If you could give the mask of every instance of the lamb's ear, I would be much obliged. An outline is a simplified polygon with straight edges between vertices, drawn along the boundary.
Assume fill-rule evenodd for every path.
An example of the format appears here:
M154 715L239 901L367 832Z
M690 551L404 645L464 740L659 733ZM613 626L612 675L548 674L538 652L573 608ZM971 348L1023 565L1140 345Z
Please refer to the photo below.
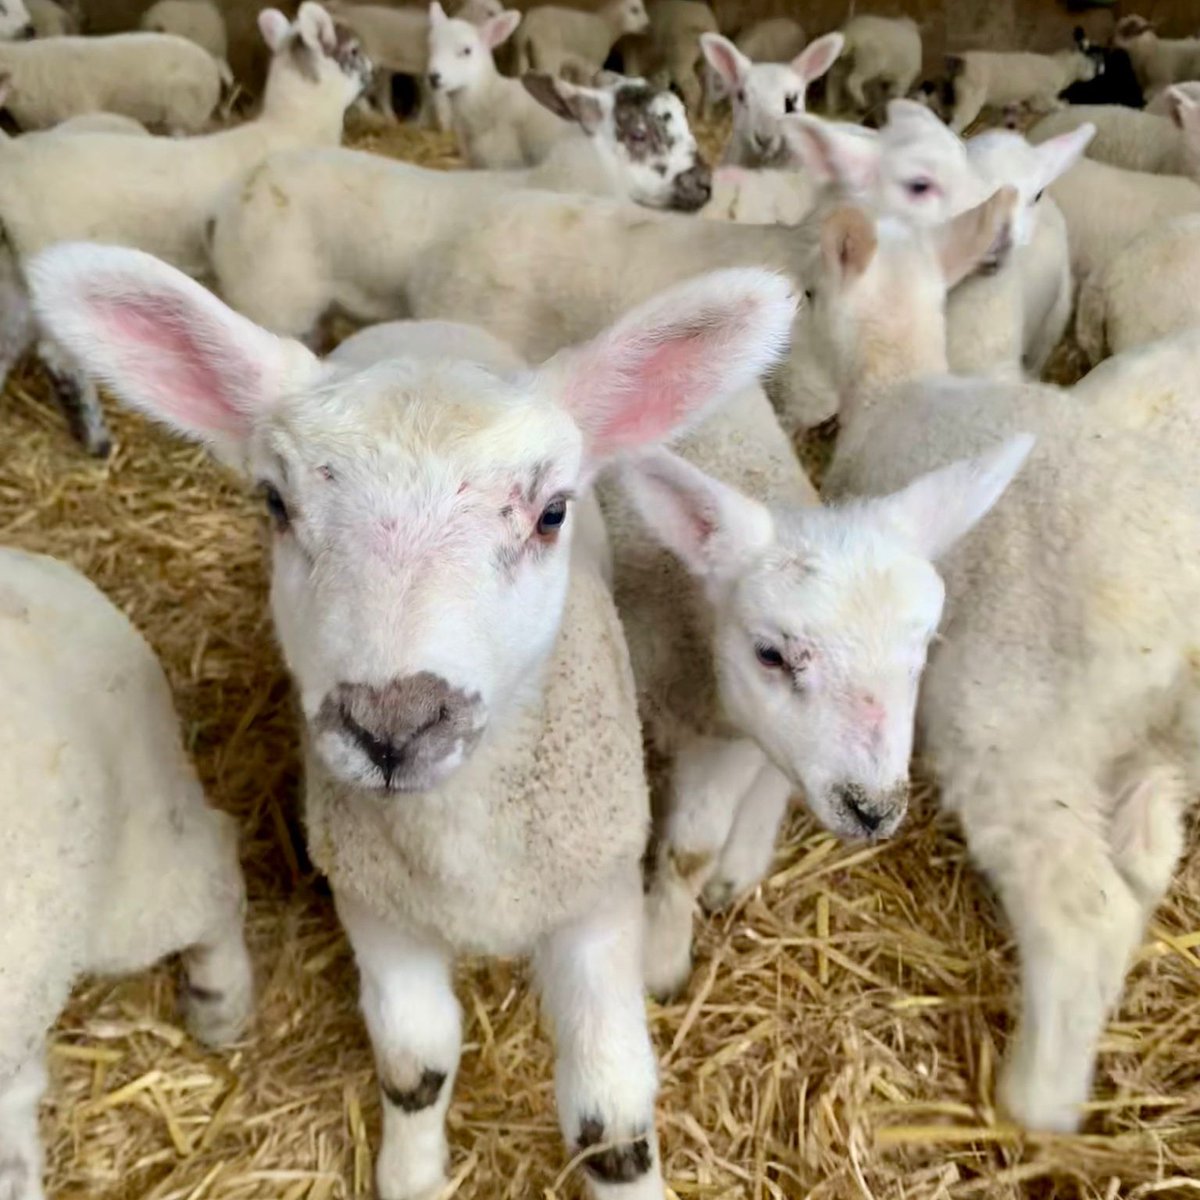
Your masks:
M1169 106L1173 121L1183 132L1188 142L1195 146L1200 146L1200 103L1191 95L1179 89L1169 89Z
M272 52L276 54L286 42L291 32L291 22L279 9L267 8L260 11L258 15L258 26L265 43Z
M682 283L635 308L589 343L559 353L540 369L542 377L579 424L584 436L585 476L601 468L612 456L665 440L704 413L710 406L756 381L785 352L797 303L787 278L761 269L740 268L716 272Z
M765 550L774 540L774 521L765 506L710 476L670 451L657 448L622 462L618 477L621 485L651 533L680 559L690 572L705 579L729 578L744 562Z
M237 463L256 416L286 393L321 371L317 359L299 343L274 336L228 308L200 284L152 256L136 250L82 243L62 243L39 254L26 269L34 309L43 329L63 347L87 373L125 402L189 437L207 443L225 461Z
M793 114L782 117L780 128L791 152L801 165L809 170L822 182L836 182L855 192L865 191L877 180L881 155L881 147L875 132L858 126L824 120L805 114Z
M1001 496L1029 456L1035 442L1032 434L1022 433L1010 438L992 450L972 459L961 460L920 477L900 491L867 504L872 515L901 536L919 553L935 561L949 550L987 514Z
M316 0L306 0L300 5L295 24L296 29L303 43L314 51L331 53L336 49L337 41L336 29L332 17Z
M1012 227L1020 194L1015 187L1006 186L999 189L984 202L952 218L937 228L934 235L939 259L947 288L951 288L974 271L986 260L995 265L1002 263L1012 245Z
M540 73L527 73L521 77L521 82L532 97L550 111L565 121L576 123L587 133L593 133L600 127L615 105L611 93L600 88L588 88L572 84L560 78Z
M752 62L736 48L733 43L719 34L709 32L701 34L700 39L702 51L707 61L724 83L731 93L736 92Z
M1071 131L1049 139L1035 147L1038 169L1035 191L1040 192L1051 184L1079 161L1096 132L1096 126L1088 121Z
M429 7L429 17L431 27L437 27L445 24L449 19L441 4L436 0L432 0Z
M479 27L480 36L483 42L488 48L493 50L507 40L514 33L522 18L522 13L516 10L506 9L500 15L490 18Z
M822 258L826 272L841 283L853 281L865 271L874 258L878 245L875 226L872 220L862 209L850 205L833 210L825 219L820 230L820 242Z
M791 63L791 67L804 81L806 87L827 72L842 52L844 45L844 36L839 32L833 32L817 39L805 48Z

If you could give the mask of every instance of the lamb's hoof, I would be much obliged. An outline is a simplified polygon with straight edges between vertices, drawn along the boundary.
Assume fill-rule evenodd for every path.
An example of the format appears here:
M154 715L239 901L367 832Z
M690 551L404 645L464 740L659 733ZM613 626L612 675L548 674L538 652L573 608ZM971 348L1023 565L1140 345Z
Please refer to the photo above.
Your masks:
M1009 1062L1002 1072L997 1089L997 1102L1000 1109L1008 1118L1030 1132L1057 1133L1073 1133L1078 1130L1082 1120L1081 1108L1085 1097L1066 1097L1057 1085L1058 1081L1045 1070L1024 1070Z
M249 1023L253 1006L252 988L248 977L220 991L185 982L183 1004L186 1023L194 1038L206 1046L219 1049L234 1044L242 1037Z
M730 908L738 896L738 889L736 884L733 880L719 877L713 877L704 888L701 895L701 904L705 912L709 914L718 914Z

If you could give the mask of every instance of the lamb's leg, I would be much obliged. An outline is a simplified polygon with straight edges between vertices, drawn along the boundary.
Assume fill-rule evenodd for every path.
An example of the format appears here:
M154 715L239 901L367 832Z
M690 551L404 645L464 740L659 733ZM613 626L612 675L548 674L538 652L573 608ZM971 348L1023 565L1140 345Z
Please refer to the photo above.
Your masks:
M645 970L646 986L657 996L671 995L683 987L690 975L693 904L716 869L720 852L728 840L739 806L764 764L763 752L751 741L699 738L680 752L675 761L669 805L646 897Z
M238 861L238 824L223 812L205 811L217 830L214 838L180 846L200 876L200 901L207 909L205 930L184 952L185 991L184 999L188 1028L205 1045L227 1045L239 1038L250 1016L254 998L254 977L244 930L246 891Z
M973 123L983 109L986 99L986 91L976 86L963 83L961 79L956 84L956 98L952 114L948 123L952 131L961 134Z
M376 1168L378 1200L416 1200L436 1196L444 1183L448 1154L445 1120L461 1050L461 1011L452 987L452 958L449 947L380 919L363 904L342 892L334 895L339 916L353 948L361 976L361 1003L376 1061L383 1097L383 1133Z
M1123 764L1115 791L1116 800L1109 835L1116 867L1142 905L1144 920L1148 921L1168 889L1182 853L1184 844L1184 814L1188 790L1183 771L1168 762L1147 757Z
M1091 1087L1097 1044L1110 1013L1120 995L1126 967L1143 931L1145 908L1116 867L1101 816L1104 801L1081 779L1063 778L1056 793L1044 785L1012 800L1006 813L993 796L979 797L963 814L970 851L995 886L1015 930L1021 970L1022 1012L998 1092L1001 1105L1025 1127L1038 1130L1069 1131L1077 1127Z
M101 458L107 457L111 450L111 436L108 430L96 386L55 341L43 336L38 343L38 354L50 379L56 399L65 414L71 432L89 454Z
M592 1194L600 1200L662 1200L663 1190L654 1124L654 1105L657 1088L656 1061L646 1025L641 967L642 921L637 877L632 873L612 900L547 937L535 953L535 966L546 1011L552 1022L557 1046L556 1087L560 1124L571 1151L591 1150L584 1163Z
M36 331L32 310L27 292L22 284L15 276L15 268L9 261L0 262L0 273L9 277L0 279L0 389L2 389L10 372L35 339Z
M41 1049L11 1076L0 1081L0 1200L43 1200L42 1176L43 1156L38 1130L38 1105L46 1084L46 1076Z
M869 105L865 92L865 87L869 78L856 67L848 73L845 79L845 87L855 107L855 112L860 115L867 112Z
M722 850L716 871L703 890L703 904L708 911L715 912L727 907L734 899L755 887L765 876L770 867L780 825L787 809L792 787L788 779L771 764L766 762L738 807L733 826Z

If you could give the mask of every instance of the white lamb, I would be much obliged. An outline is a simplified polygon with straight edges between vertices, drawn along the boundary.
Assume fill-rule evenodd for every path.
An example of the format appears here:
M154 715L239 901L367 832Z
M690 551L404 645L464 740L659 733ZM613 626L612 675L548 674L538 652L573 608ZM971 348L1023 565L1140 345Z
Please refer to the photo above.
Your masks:
M1003 109L1009 106L1025 106L1037 113L1052 112L1064 106L1058 94L1076 81L1087 81L1096 77L1097 61L1086 52L1081 30L1076 29L1076 43L1072 48L1049 55L1020 52L969 51L947 58L949 123L953 130L961 133L976 120L985 107Z
M436 96L445 97L449 102L450 122L464 159L470 167L506 169L537 165L561 138L578 134L530 95L519 79L504 77L497 70L492 52L510 36L521 20L521 13L511 9L478 25L446 16L438 0L433 0L429 12L429 83Z
M205 126L220 100L222 81L216 61L193 42L174 36L139 32L96 37L63 36L16 43L0 43L0 71L12 78L12 92L7 108L21 130L41 130L75 115L93 111L110 111L129 116L146 125L177 133L194 133Z
M1003 1109L1032 1129L1071 1130L1079 1124L1090 1087L1098 1041L1148 917L1166 889L1181 848L1184 803L1196 785L1198 700L1194 655L1195 615L1200 596L1200 494L1193 455L1200 424L1193 335L1110 360L1071 391L949 376L941 333L938 248L901 229L875 228L861 212L842 211L826 241L849 252L826 256L816 317L825 327L826 359L844 387L843 429L825 486L830 495L879 495L921 473L1026 428L1038 442L1012 487L975 535L945 563L946 621L925 673L918 719L923 756L941 783L941 806L961 820L970 853L1000 899L1016 934L1022 981L1022 1013L998 1090Z
M0 144L0 221L6 231L6 252L20 264L42 248L56 242L89 236L150 251L197 276L208 271L206 227L223 188L242 179L270 154L295 146L339 142L345 109L361 91L370 72L354 41L338 34L326 12L310 0L302 5L294 25L277 10L263 10L258 21L273 54L261 114L254 120L231 129L189 139L133 137L99 133L13 139ZM97 396L50 343L40 347L59 400L89 451L106 454L109 442ZM5 296L4 333L28 326L20 289ZM5 376L24 346L5 335L0 377Z
M208 806L183 746L167 680L151 649L122 613L77 571L53 559L2 547L0 557L0 765L5 780L0 825L0 1105L0 1194L8 1200L43 1200L38 1104L45 1086L44 1041L76 981L86 973L122 974L145 969L167 954L182 953L186 975L184 1006L191 1029L200 1040L217 1045L237 1038L250 1014L253 981L242 932L244 889L237 854L237 824Z
M1079 291L1075 328L1076 340L1092 366L1108 356L1200 325L1200 212L1147 229L1084 280Z
M915 22L908 18L891 18L862 14L850 18L841 29L845 44L841 57L826 81L826 111L833 115L845 114L862 117L893 99L907 96L920 74L923 54L920 31Z
M142 16L139 26L142 30L174 35L192 41L207 51L218 64L222 80L226 87L232 84L233 78L228 62L228 39L224 15L214 0L156 0Z
M780 125L782 116L805 111L805 92L811 83L827 71L842 50L842 36L836 32L814 41L788 64L752 62L731 42L719 34L705 34L699 39L709 65L722 81L723 86L732 99L733 127L723 160L726 164L753 167L787 165L789 153Z
M73 3L68 6L53 0L25 0L34 31L34 35L39 38L56 37L81 34L82 30L81 10L78 4Z
M594 12L545 4L532 7L527 11L514 40L517 75L535 71L555 75L572 72L578 75L577 82L589 82L594 73L602 68L615 43L623 36L645 33L651 26L643 0L605 0Z
M1176 218L1200 210L1200 184L1187 178L1131 171L1084 159L1050 186L1049 192L1067 220L1073 274L1081 284L1092 271L1101 267L1142 232L1159 227Z
M1029 139L1035 143L1079 127L1085 123L1095 126L1097 133L1086 151L1089 158L1134 171L1200 178L1200 102L1173 87L1171 116L1160 116L1119 105L1088 105L1072 106L1045 118L1030 130Z
M1195 104L1200 104L1200 82L1184 82L1165 86L1148 98L1144 111L1153 115L1165 116L1177 119L1176 108L1180 97L1185 97Z
M318 361L302 345L277 338L230 311L193 281L145 255L116 248L72 245L47 252L31 271L40 317L120 397L236 462L261 487L274 525L272 603L278 637L296 685L306 733L306 824L312 857L329 879L362 975L362 1002L385 1101L376 1181L383 1200L431 1196L443 1185L447 1154L445 1119L461 1047L461 1017L451 981L457 953L530 954L556 1034L558 1107L562 1130L599 1200L663 1200L653 1115L657 1072L643 1010L641 861L650 821L635 694L620 623L604 580L583 555L571 562L572 501L612 456L663 437L718 398L752 381L781 351L796 306L785 280L761 271L726 272L696 280L645 305L594 340L532 371L514 372L432 352L368 365Z
M1147 95L1173 83L1200 80L1200 38L1163 39L1158 36L1150 22L1137 15L1129 15L1121 19L1114 30L1113 45L1126 51L1129 55L1139 82Z
M616 598L630 647L646 736L662 769L657 840L647 899L646 978L652 992L670 995L689 974L692 908L698 895L714 910L759 883L770 865L777 829L793 792L802 792L821 823L845 837L888 837L906 812L913 717L927 642L937 628L943 593L930 561L981 517L1006 481L1002 471L974 480L975 464L946 470L887 500L840 510L821 509L761 388L736 394L679 443L677 457L662 451L634 460L602 495L613 548Z
M67 133L92 132L103 132L133 134L137 136L150 136L148 130L134 119L113 113L93 112L70 118L46 130L20 135L29 139ZM11 81L0 73L0 109L5 106L11 91ZM9 140L9 135L0 129L0 140Z
M1096 130L1087 124L1033 146L1018 133L1005 130L988 131L966 142L967 159L989 193L1003 186L1014 186L1019 194L1011 254L996 273L968 278L952 291L947 309L949 367L957 373L1025 373L1038 378L1069 325L1074 295L1067 224L1061 211L1045 190L1081 158Z
M700 42L701 34L718 32L716 18L710 6L700 0L653 0L647 7L649 27L645 34L624 36L615 48L622 55L622 67L626 75L654 79L662 76L665 83L677 89L691 113L698 114L709 99L706 83L702 85L704 60Z
M27 39L37 34L37 29L31 14L24 0L5 0L0 6L0 42Z

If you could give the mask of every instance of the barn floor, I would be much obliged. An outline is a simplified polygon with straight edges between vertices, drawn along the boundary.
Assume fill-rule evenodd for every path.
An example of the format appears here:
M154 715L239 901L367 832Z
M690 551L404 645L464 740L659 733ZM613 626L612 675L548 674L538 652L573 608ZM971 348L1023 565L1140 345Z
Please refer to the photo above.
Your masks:
M667 1179L678 1200L820 1198L1182 1197L1200 1192L1200 856L1194 848L1134 967L1123 1007L1105 1037L1094 1107L1084 1136L1025 1139L997 1119L989 1100L1010 1023L1015 981L1012 947L954 832L936 820L926 792L901 837L877 848L843 847L797 815L767 884L728 915L702 921L696 975L681 1002L647 1007L663 1070L659 1122ZM288 694L266 611L259 505L199 453L124 413L112 412L117 449L106 465L85 460L68 438L41 377L31 368L13 377L0 403L0 542L57 555L81 568L130 614L166 663L191 748L213 801L241 817L251 900L249 929L261 992L256 1023L244 1044L228 1055L208 1054L191 1042L176 1019L174 973L169 965L130 981L85 983L52 1034L52 1087L44 1111L51 1195L61 1200L318 1200L369 1195L379 1109L369 1049L356 1009L354 969L327 896L305 866L297 820L298 773ZM521 966L466 962L460 974L467 1042L451 1112L452 1194L462 1200L555 1200L582 1194L556 1131L549 1049ZM447 139L401 132L360 139L373 147L438 166L454 162Z

